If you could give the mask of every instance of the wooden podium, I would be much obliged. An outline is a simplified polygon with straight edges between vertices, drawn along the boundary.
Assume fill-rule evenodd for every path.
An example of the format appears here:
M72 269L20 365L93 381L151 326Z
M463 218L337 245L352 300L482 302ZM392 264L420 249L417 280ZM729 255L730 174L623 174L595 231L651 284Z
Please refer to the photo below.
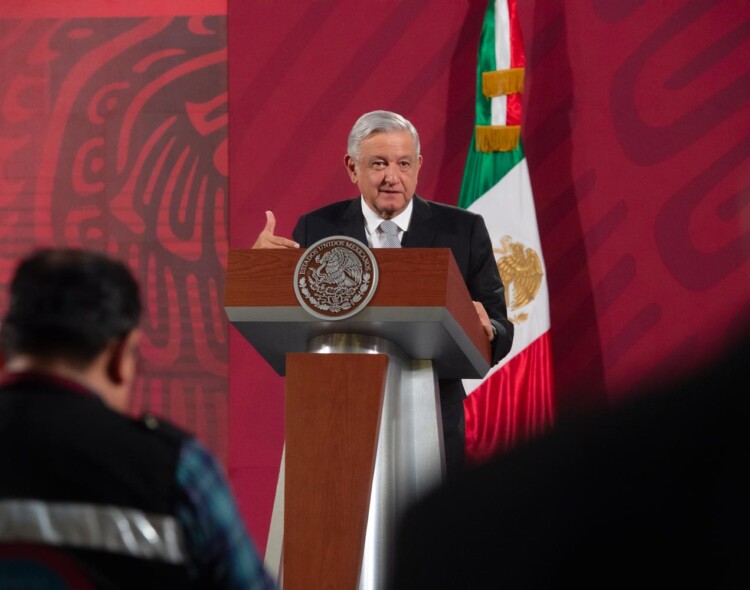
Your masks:
M489 371L490 347L460 273L449 249L373 249L379 270L378 286L369 304L357 314L344 320L321 320L308 313L297 301L294 289L294 269L304 250L230 250L228 260L225 307L229 320L280 375L285 375L285 450L279 489L283 491L283 527L273 525L284 533L280 582L285 590L324 588L335 590L378 590L384 587L390 567L393 535L402 511L411 502L441 480L444 472L443 438L436 378L481 378Z

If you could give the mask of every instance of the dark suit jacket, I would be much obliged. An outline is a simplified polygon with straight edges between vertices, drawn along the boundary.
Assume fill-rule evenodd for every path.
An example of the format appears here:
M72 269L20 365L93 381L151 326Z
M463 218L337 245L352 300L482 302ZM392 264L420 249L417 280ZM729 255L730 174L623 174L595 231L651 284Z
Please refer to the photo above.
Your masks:
M412 215L409 227L402 240L402 247L423 248L450 248L473 300L482 302L497 332L492 349L492 364L496 363L510 351L513 337L513 324L508 320L503 286L494 257L488 232L482 216L457 207L427 201L415 195ZM344 235L368 244L360 202L361 196L354 199L336 202L301 216L293 230L293 239L304 248L319 240L335 235ZM460 380L440 380L440 390L443 403L466 397Z

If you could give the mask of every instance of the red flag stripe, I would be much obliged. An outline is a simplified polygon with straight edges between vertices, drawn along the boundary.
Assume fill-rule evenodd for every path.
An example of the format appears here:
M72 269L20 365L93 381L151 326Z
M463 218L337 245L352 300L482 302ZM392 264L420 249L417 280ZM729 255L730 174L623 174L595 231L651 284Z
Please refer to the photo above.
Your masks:
M489 455L503 452L521 440L537 434L552 424L554 419L552 394L554 390L550 339L547 331L479 385L465 401L466 421L467 458L469 462L484 461Z
M525 67L525 55L518 16L517 0L507 0L510 26L510 68L520 68ZM518 93L507 95L506 112L506 125L521 125L522 94Z

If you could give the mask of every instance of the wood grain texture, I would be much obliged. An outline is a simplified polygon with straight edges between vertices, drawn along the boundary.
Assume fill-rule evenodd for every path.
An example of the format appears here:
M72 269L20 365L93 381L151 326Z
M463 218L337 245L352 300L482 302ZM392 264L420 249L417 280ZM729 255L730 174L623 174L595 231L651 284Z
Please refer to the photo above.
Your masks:
M490 359L490 346L479 322L468 291L449 249L437 248L404 248L400 249L374 249L373 253L378 264L379 276L376 292L368 305L372 307L445 307L459 324L486 359ZM304 250L262 249L231 249L229 253L225 299L226 307L298 306L292 279L297 262Z
M362 560L367 519L388 361L386 355L342 354L305 354L289 354L287 361L286 402L286 480L283 577L285 590L304 590L313 587L334 590L351 590L357 586Z

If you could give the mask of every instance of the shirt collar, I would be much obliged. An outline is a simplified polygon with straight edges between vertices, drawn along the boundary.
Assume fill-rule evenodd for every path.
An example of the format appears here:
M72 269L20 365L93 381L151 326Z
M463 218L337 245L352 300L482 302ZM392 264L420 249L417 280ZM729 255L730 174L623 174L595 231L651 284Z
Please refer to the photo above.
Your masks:
M369 238L377 229L383 219L378 216L366 203L363 197L360 198L362 210L365 220L366 231ZM408 230L409 224L413 209L413 197L409 202L405 210L391 220L397 224L400 230L404 232Z

